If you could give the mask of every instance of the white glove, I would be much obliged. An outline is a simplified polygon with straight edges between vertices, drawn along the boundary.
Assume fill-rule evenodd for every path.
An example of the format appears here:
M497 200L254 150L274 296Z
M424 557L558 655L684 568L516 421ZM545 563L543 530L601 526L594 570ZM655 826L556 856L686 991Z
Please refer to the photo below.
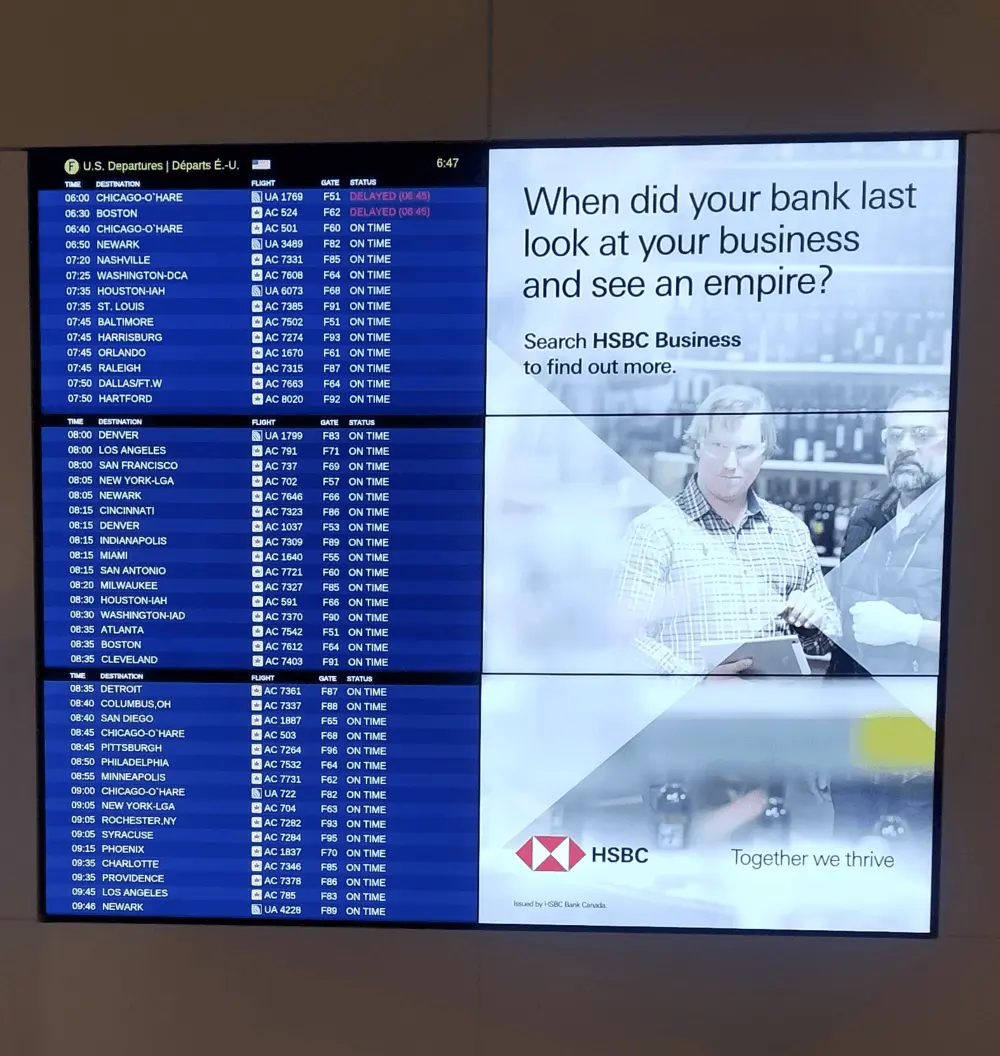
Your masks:
M856 603L849 608L853 619L853 636L859 643L874 646L885 646L904 643L916 647L923 624L923 618L917 614L904 613L888 602L880 600Z

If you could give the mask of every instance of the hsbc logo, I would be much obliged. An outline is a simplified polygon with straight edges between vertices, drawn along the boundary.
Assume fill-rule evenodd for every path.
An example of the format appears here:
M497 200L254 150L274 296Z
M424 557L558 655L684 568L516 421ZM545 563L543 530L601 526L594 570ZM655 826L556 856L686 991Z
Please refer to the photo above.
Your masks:
M549 872L565 872L570 870L586 857L586 852L572 838L564 836L535 836L528 839L515 853L532 871Z
M533 836L524 842L515 852L528 868L537 872L566 872L572 869L589 855L575 840L567 836ZM594 863L647 864L649 852L647 848L619 847L592 847L590 857Z

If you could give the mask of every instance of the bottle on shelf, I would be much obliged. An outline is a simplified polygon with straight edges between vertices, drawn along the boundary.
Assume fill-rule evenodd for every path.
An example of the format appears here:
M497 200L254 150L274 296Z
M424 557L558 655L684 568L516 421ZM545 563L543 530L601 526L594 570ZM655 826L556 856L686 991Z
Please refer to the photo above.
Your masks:
M933 361L939 365L949 365L951 361L952 349L952 329L947 320L944 313L940 313L942 330L937 344L938 352Z
M921 312L907 312L904 323L903 346L903 363L910 365L918 363L918 346L920 339Z
M826 460L825 451L825 439L823 435L823 419L819 412L819 406L822 399L822 387L810 389L806 399L807 413L804 427L807 444L807 452L804 460L821 463Z
M800 348L797 353L797 358L802 361L814 364L821 362L821 339L823 323L823 316L819 311L814 310L806 313Z
M799 479L796 484L795 493L790 505L788 508L800 519L805 521L806 512L809 502L809 483L804 479Z
M830 501L831 489L836 486L831 483L817 482L814 487L812 499L808 507L806 519L814 549L819 557L831 556L832 551L832 522L834 506Z
M857 338L857 331L861 324L862 318L859 313L857 300L853 297L850 307L843 305L838 309L838 318L840 329L840 347L838 353L838 363L856 361L855 348L855 342Z
M860 322L855 339L856 358L858 362L867 364L875 362L875 338L877 325L875 317L869 316Z
M836 362L837 347L836 342L836 321L835 314L827 312L823 318L820 328L817 342L819 363L832 364Z
M768 500L775 504L780 506L787 510L791 510L793 503L790 480L786 477L782 477L769 481L767 496Z
M785 396L785 386L772 388L772 397L773 419L777 445L776 457L783 458L790 457L789 449L788 408Z
M797 462L808 462L810 455L810 445L807 430L806 416L805 412L797 408L793 404L793 408L788 418L788 436L790 449L788 457Z
M887 841L896 842L906 839L908 833L908 826L903 818L897 815L881 815L873 828L873 835Z
M840 461L846 444L847 429L843 413L830 417L828 421L829 435L826 451L829 461Z
M649 803L653 814L654 840L657 847L664 850L681 850L688 846L692 814L690 797L687 789L682 781L668 780L661 785L655 786L649 792Z
M884 365L887 361L887 336L891 328L891 313L884 312L879 315L878 323L872 341L872 362L878 365Z
M862 321L857 312L853 311L846 314L845 320L847 325L850 347L847 359L854 364L860 360L864 342L864 329Z
M893 364L900 366L907 362L906 351L906 339L905 318L902 313L894 313L890 342L890 347Z
M833 530L831 551L833 556L839 558L841 554L843 542L850 519L853 507L845 493L846 489L842 481L838 486L837 493L837 503L833 517Z
M686 426L686 419L683 413L677 413L671 417L669 427L669 436L666 440L666 449L672 453L677 453L681 452L683 444L683 437Z
M757 838L763 843L782 844L786 842L791 819L786 802L786 787L784 781L770 781L765 789L766 799L764 809L757 821Z
M861 462L865 442L864 427L861 414L856 411L851 411L845 416L846 438L845 455L843 462Z
M777 361L783 363L796 361L798 357L799 335L799 317L794 313L784 313L777 349Z
M870 403L860 409L862 436L860 461L869 464L874 464L881 461L882 457L880 436L878 430L878 415L869 410Z

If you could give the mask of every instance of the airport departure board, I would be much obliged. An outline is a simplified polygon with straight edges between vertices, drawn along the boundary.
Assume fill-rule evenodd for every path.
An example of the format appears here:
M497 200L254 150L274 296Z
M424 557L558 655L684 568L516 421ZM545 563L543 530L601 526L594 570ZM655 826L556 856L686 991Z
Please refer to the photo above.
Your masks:
M945 654L950 414L960 142L933 138L730 144L383 144L85 148L31 152L38 639L45 917L926 933L933 930L940 672Z

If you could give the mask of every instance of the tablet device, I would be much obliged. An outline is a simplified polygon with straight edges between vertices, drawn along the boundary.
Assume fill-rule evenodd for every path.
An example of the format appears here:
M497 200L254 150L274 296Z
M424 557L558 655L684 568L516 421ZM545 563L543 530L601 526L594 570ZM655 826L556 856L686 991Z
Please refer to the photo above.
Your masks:
M707 672L722 663L748 658L753 659L753 666L743 674L750 675L810 675L810 669L799 639L794 635L781 635L746 641L706 642L702 644L701 649Z

